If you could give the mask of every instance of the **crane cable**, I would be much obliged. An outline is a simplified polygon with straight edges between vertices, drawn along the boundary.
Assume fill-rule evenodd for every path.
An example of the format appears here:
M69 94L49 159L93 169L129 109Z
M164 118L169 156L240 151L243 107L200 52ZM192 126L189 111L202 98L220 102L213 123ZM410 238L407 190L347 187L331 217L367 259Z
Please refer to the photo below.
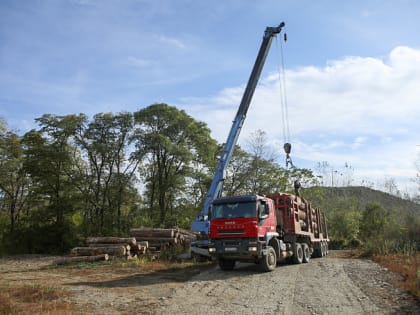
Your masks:
M289 166L294 167L292 160L290 156L291 151L290 136L290 131L288 114L288 110L286 88L286 79L284 63L284 58L282 41L276 38L276 44L278 48L280 42L280 49L277 50L280 51L280 57L281 63L278 67L278 72L279 80L278 78L279 85L281 105L282 120L283 134L284 145L283 147L286 154L286 169ZM287 35L288 34L284 33L284 41L287 42Z

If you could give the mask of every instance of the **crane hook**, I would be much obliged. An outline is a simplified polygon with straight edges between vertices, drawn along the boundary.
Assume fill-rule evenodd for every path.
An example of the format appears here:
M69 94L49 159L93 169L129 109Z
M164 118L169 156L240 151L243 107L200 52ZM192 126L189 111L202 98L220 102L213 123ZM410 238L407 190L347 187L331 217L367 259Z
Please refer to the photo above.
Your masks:
M291 150L291 144L289 143L285 143L284 146L284 150L286 154L286 169L289 165L292 167L294 167L292 160L290 156Z

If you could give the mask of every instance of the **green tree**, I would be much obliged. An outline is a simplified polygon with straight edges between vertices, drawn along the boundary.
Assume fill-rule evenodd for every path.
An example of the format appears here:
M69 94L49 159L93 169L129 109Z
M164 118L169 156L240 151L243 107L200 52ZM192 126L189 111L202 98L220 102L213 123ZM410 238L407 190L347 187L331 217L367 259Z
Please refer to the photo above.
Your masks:
M362 214L360 226L360 234L361 238L364 242L366 250L371 253L377 253L384 254L401 251L409 235L407 235L407 229L400 220L402 214L395 210L385 210L380 204L371 202L367 204L365 211Z
M131 203L136 198L132 195L135 178L135 173L138 162L134 159L130 159L129 149L132 137L133 127L133 118L131 113L119 113L115 115L110 113L95 114L93 121L82 127L76 136L76 142L86 159L78 164L78 178L84 180L78 182L79 189L83 194L86 205L86 209L83 214L85 220L89 223L93 233L100 234L116 232L121 233L122 229L123 212L127 214L127 209L131 207Z
M22 142L24 146L24 169L29 174L31 182L28 200L28 211L25 225L20 228L24 229L18 234L22 239L22 246L26 246L26 251L33 252L61 252L67 250L72 244L76 236L72 231L73 226L71 220L72 215L80 197L73 185L71 176L74 163L73 162L74 148L67 143L69 135L58 126L52 127L58 122L55 117L51 117L40 124L45 126L39 131L32 130L24 135Z
M263 192L265 184L263 178L267 179L268 172L268 168L272 169L274 158L274 153L269 149L267 136L265 131L259 129L252 133L250 137L247 141L247 149L250 154L250 170L251 174L250 178L251 184L251 191L254 193Z
M183 111L166 104L154 104L135 113L136 131L135 137L136 143L136 157L143 162L141 173L145 181L147 204L152 213L158 212L159 217L156 223L160 225L165 225L167 215L174 212L178 201L188 199L188 187L192 186L197 178L194 174L201 171L197 167L197 163L206 166L214 165L214 152L216 148L216 142L210 137L210 131L204 123L195 120Z
M253 176L250 172L251 168L251 158L250 154L243 150L237 145L234 149L231 160L227 168L227 175L223 187L223 195L228 196L232 196L251 193L251 187L252 183L249 179ZM220 148L220 151L224 148Z
M301 184L302 188L301 190L301 194L305 194L305 189L311 187L315 187L320 185L319 177L315 176L311 169L293 167L285 171L285 178L288 179L284 190L294 193L294 182L298 179Z
M362 214L360 228L360 235L363 241L367 241L373 239L379 239L383 238L384 233L388 224L389 214L379 203L369 202L366 207Z
M29 183L27 175L23 166L23 152L21 142L21 138L16 134L12 132L7 132L5 133L0 133L0 210L7 209L10 225L10 232L13 233L15 226L24 207L28 194L28 185Z
M334 244L337 244L338 247L345 246L359 245L359 233L361 218L361 213L355 209L353 207L350 200L345 198L340 201L335 200L335 205L328 208L327 215L329 231L329 236Z

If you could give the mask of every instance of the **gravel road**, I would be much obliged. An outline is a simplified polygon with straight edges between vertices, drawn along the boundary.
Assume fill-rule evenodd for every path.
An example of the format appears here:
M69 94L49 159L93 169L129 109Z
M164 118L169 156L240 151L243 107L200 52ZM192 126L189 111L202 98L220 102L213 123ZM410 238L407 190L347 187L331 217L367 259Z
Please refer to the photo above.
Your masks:
M233 271L222 271L215 265L192 266L187 268L176 268L148 270L141 266L100 265L94 268L61 267L57 268L52 265L53 257L27 258L10 258L0 259L0 288L21 287L25 285L53 288L67 292L60 302L70 303L73 311L64 314L101 314L112 315L151 314L155 315L202 314L326 314L420 314L420 305L418 300L393 285L402 278L369 260L348 258L343 252L330 251L330 255L323 258L313 259L307 264L295 265L281 264L272 272L264 273L254 264L238 264Z
M314 314L420 314L420 307L418 302L410 296L393 287L390 282L395 281L398 276L389 272L372 261L367 260L326 257L321 259L312 259L309 264L293 265L280 265L275 271L267 273L261 273L255 264L240 264L232 271L222 271L217 267L197 275L183 286L178 289L162 303L162 313L173 314Z

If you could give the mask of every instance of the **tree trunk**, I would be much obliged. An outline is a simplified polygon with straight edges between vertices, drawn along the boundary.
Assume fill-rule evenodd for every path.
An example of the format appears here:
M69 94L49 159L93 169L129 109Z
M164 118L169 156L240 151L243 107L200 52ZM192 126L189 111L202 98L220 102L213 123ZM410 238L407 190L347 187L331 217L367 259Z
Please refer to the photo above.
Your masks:
M177 244L178 242L177 238L173 238L155 237L136 237L137 241L141 242L142 241L147 241L150 243L166 243Z
M171 238L175 237L175 230L173 229L168 229L148 228L133 228L131 229L130 230L130 236L137 237L135 238L148 237L162 237Z
M71 250L71 255L74 256L93 256L102 254L106 254L114 256L122 256L126 255L126 250L125 246L111 246L109 247L76 247Z
M83 262L88 262L103 261L107 261L109 258L108 254L100 254L102 255L86 256L62 257L54 261L54 264L59 265L68 264L66 263Z
M123 245L127 244L132 245L136 245L136 241L135 237L126 238L114 237L89 237L85 240L87 244L110 244Z

